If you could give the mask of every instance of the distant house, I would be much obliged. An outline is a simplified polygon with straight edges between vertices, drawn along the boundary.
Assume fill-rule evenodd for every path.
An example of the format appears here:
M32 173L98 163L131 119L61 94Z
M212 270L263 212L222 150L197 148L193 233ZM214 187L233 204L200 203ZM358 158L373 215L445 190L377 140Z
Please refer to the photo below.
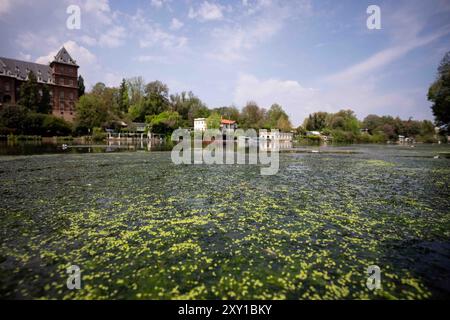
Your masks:
M259 139L262 140L268 140L273 141L271 140L286 141L292 141L293 139L293 133L289 132L290 133L284 132L279 132L265 131L261 131L260 129L259 134Z
M237 125L236 121L225 119L221 119L220 128L223 133L232 132L232 133L237 129Z
M206 130L207 129L206 118L195 118L194 121L194 131L202 131L202 132Z
M320 137L321 135L322 134L318 131L307 131L306 134L306 136L316 136Z
M140 133L144 133L146 129L146 123L144 123L132 122L132 126L135 132Z
M237 129L237 125L236 121L232 120L224 119L222 117L220 124L220 130L225 133L228 132L233 132ZM202 132L208 129L207 126L207 119L205 118L197 118L195 119L194 120L194 131L202 131Z

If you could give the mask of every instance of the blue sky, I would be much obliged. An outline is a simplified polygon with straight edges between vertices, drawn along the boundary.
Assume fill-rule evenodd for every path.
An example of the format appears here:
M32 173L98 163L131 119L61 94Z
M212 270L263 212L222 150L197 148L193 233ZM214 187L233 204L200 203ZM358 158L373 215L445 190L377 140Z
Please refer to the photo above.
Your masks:
M190 89L212 108L233 104L241 108L250 99L267 108L276 102L282 105L296 126L310 113L319 110L332 112L351 107L361 119L369 113L397 115L403 118L432 119L426 93L436 74L436 67L446 51L450 51L450 0L367 1L361 0L324 1L302 0L240 0L230 1L208 0L140 0L136 1L90 0L42 0L36 1L14 0L0 0L0 34L2 41L0 56L47 63L63 44L81 66L80 71L89 86L101 80L108 85L118 85L122 78L141 76L147 81L160 80L168 84L172 93ZM66 27L67 7L73 3L81 7L81 30L70 30ZM370 30L366 27L367 7L373 3L381 8L381 30Z

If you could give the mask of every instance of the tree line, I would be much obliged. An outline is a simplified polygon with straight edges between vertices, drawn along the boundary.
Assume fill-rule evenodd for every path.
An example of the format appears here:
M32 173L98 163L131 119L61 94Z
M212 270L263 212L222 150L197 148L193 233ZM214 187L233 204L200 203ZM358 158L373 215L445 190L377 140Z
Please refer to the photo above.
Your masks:
M246 129L276 128L283 131L288 131L292 129L292 125L287 114L280 105L274 104L267 110L258 106L255 102L248 102L241 111L235 106L227 106L215 108L208 108L206 104L192 92L185 92L170 94L168 86L160 81L145 82L142 77L135 77L128 79L123 79L119 87L108 87L103 83L96 83L90 92L85 94L80 98L76 109L77 113L75 124L77 132L86 132L93 127L110 128L118 130L127 130L133 122L145 122L150 130L155 133L167 134L178 128L193 128L195 118L207 118L208 128L218 128L220 124L220 119L224 118L237 121L240 127ZM129 124L124 129L123 123Z
M109 87L102 83L95 84L90 91L86 93L83 77L79 76L78 81L79 100L76 105L76 117L73 124L52 115L51 97L48 86L39 84L33 72L29 73L27 81L20 86L19 99L16 105L4 104L0 112L0 135L11 134L42 135L80 135L87 134L107 128L123 131L132 130L133 122L145 122L151 132L167 134L180 127L186 128L193 127L194 118L206 118L209 128L219 128L221 118L237 121L241 129L278 129L282 131L295 130L299 136L306 136L307 131L318 131L323 135L331 137L335 142L383 142L397 139L401 135L425 142L432 142L436 140L436 125L441 135L448 135L450 131L450 52L447 52L439 65L436 79L430 87L428 93L428 98L432 103L431 108L436 122L427 121L403 120L397 117L369 115L360 122L352 110L342 110L336 113L316 112L308 116L300 127L293 129L289 117L282 107L275 103L268 109L260 107L256 102L250 101L240 110L235 105L210 108L192 92L170 93L167 85L159 81L145 82L142 77L123 79L119 87Z
M336 113L318 112L311 114L297 130L300 135L304 135L308 131L317 131L324 135L329 137L336 142L373 142L377 143L389 141L395 141L401 136L412 138L421 142L436 142L436 134L435 125L430 120L418 121L411 118L407 120L402 120L398 117L387 116L369 115L361 121L358 120L352 110L342 110Z

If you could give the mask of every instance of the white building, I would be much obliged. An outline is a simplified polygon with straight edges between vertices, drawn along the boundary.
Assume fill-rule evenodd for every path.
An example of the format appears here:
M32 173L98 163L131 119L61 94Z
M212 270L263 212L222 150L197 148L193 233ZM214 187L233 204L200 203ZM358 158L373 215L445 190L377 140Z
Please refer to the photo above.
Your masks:
M195 118L194 121L194 131L202 131L202 132L206 130L207 129L206 118Z
M236 121L225 119L221 119L220 125L220 129L224 134L227 133L232 133L237 129L237 125ZM209 128L207 128L207 119L205 118L195 118L194 121L194 131L204 131Z
M269 140L288 141L292 141L293 139L293 133L281 132L264 131L260 130L259 133L259 139L264 140Z

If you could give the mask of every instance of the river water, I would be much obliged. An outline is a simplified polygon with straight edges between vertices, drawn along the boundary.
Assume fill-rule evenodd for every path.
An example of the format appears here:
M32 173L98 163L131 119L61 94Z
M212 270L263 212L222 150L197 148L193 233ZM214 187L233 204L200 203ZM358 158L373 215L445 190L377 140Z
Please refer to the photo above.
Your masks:
M0 297L16 299L31 298L162 299L217 299L320 299L450 298L450 159L446 158L450 149L448 145L419 145L415 147L392 145L313 146L286 148L280 155L280 168L275 176L261 176L260 165L174 165L169 153L146 146L90 146L34 145L8 146L0 145ZM66 269L72 265L80 266L82 277L81 290L68 290ZM367 287L367 268L374 265L381 269L381 289L371 291Z

